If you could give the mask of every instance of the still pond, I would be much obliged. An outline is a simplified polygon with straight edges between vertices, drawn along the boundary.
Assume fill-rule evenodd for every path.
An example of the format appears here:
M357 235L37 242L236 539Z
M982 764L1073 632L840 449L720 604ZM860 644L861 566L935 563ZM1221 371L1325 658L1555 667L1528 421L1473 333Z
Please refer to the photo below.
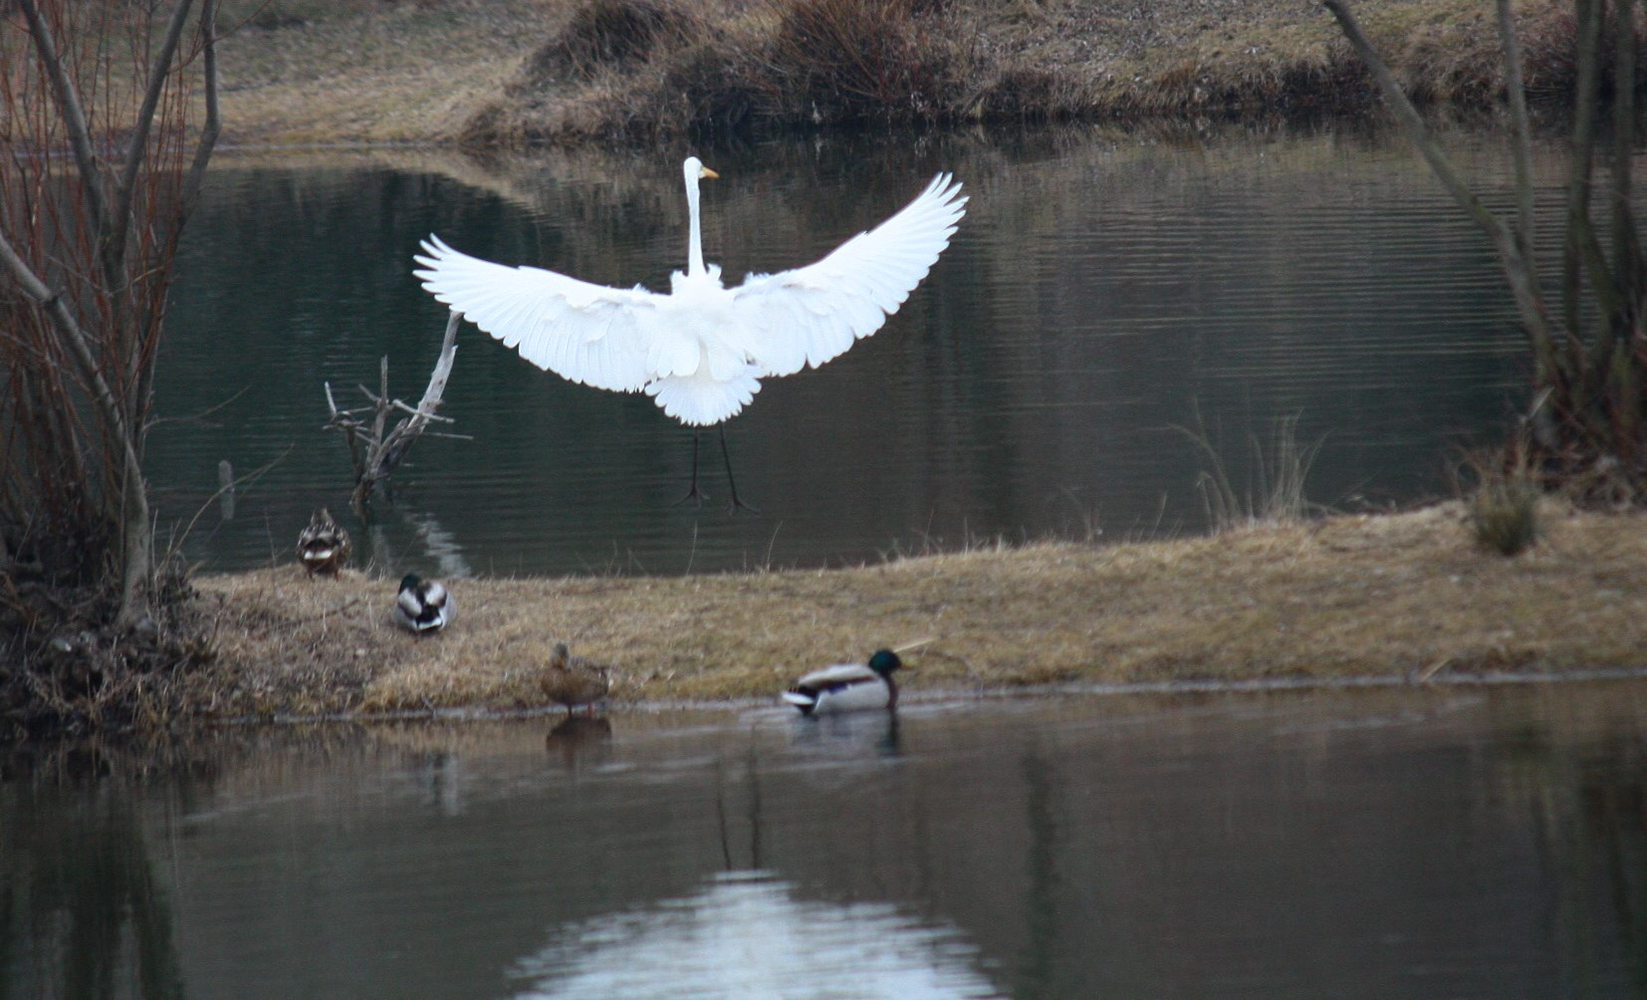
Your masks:
M1614 683L1399 691L914 701L902 713L811 723L769 707L502 721L225 729L169 756L71 746L6 760L0 788L0 997L1269 997L1640 996L1647 991L1647 688ZM705 248L732 277L806 263L908 200L935 171L954 170L974 199L949 252L888 327L825 368L770 382L727 430L743 493L759 516L682 505L692 439L643 397L601 393L540 373L472 329L464 333L444 411L471 440L423 440L358 548L377 573L685 572L853 562L987 538L1122 538L1203 528L1201 433L1239 488L1259 486L1281 421L1319 450L1309 475L1311 500L1349 510L1445 494L1448 457L1500 427L1522 397L1521 347L1487 248L1407 150L1373 134L1330 131L1159 138L1050 130L1010 141L955 134L899 143L833 139L701 152L723 177L705 191ZM444 316L409 274L417 239L433 231L477 256L549 266L595 282L662 287L685 253L678 151L629 156L553 153L487 160L405 151L221 157L185 247L161 370L151 473L164 518L200 516L182 546L211 571L283 563L313 507L346 508L350 463L324 422L323 381L350 395L389 355L394 394L416 398L438 347ZM1447 143L1499 204L1509 170L1496 137L1454 134ZM1539 147L1540 211L1559 212L1559 149ZM242 476L231 518L212 497L223 460Z
M1019 997L1638 997L1647 989L1647 686L1619 682L1395 691L913 701L894 722L881 713L808 721L776 707L504 721L227 731L192 749L187 767L143 773L153 762L72 752L8 765L0 802L0 997L346 998Z

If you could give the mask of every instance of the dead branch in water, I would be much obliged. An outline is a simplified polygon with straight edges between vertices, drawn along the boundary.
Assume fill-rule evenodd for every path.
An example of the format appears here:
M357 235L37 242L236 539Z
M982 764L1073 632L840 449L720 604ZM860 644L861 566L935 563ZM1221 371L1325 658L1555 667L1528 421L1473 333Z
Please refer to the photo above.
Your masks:
M453 423L452 419L437 415L454 362L459 315L451 313L439 355L422 398L415 408L388 395L388 356L381 358L379 391L375 394L361 385L360 390L372 403L369 407L342 410L337 406L329 382L323 384L330 416L324 427L342 432L348 444L355 472L355 486L351 496L351 507L364 521L372 494L382 485L386 490L389 477L431 422ZM408 414L386 432L388 419L394 409ZM429 432L437 436L469 439L464 436Z

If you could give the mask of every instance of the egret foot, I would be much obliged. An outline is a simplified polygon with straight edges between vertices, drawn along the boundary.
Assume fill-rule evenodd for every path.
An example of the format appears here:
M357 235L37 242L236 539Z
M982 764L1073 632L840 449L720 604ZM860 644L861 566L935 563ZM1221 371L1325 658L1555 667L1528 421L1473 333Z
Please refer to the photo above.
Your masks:
M691 483L686 494L674 502L673 506L678 506L692 500L696 506L701 507L703 500L708 499L709 495L700 489L698 472L699 468L699 432L695 430L693 438L693 455Z
M734 514L741 509L757 514L761 512L757 508L741 500L738 495L732 471L724 430L724 424L720 428L720 443L729 483L731 498L728 510L729 514Z

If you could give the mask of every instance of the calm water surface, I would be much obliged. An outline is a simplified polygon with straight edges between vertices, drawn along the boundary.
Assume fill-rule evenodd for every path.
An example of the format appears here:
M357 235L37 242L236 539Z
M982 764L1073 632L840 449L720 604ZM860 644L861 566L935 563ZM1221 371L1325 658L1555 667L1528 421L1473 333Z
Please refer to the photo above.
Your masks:
M971 539L1193 531L1204 517L1195 485L1206 461L1179 428L1203 424L1240 487L1253 480L1251 443L1295 415L1301 442L1322 444L1308 485L1312 500L1349 508L1444 493L1448 451L1502 425L1522 386L1521 346L1485 241L1463 221L1407 146L1354 134L1226 135L1168 142L1079 130L990 143L962 135L899 143L829 140L703 152L725 178L705 188L705 249L729 277L805 264L902 205L939 169L953 169L973 198L959 234L926 283L880 333L822 369L767 382L752 406L727 426L742 491L763 513L729 518L717 462L706 484L717 499L700 509L671 504L685 492L692 438L643 396L598 392L538 371L472 328L464 332L445 410L474 441L423 440L363 548L388 573L651 571L848 562ZM351 470L341 441L324 431L323 380L353 399L389 354L394 393L415 400L438 348L444 314L409 274L418 238L434 230L474 255L552 267L596 282L662 288L686 252L678 151L631 156L544 153L483 163L402 153L220 160L185 248L158 393L166 422L153 434L153 477L168 515L187 519L210 498L221 459L243 474L277 463L238 497L232 522L209 510L187 539L190 554L221 570L283 560L313 506L345 507ZM1508 187L1497 136L1452 137L1455 155L1491 195ZM1559 213L1558 149L1539 149L1542 210Z
M1647 686L1624 682L1493 689L914 702L894 725L882 715L810 723L774 709L614 716L567 727L559 717L510 722L226 732L178 772L82 753L7 765L0 803L0 996L317 997L1630 997L1647 991Z

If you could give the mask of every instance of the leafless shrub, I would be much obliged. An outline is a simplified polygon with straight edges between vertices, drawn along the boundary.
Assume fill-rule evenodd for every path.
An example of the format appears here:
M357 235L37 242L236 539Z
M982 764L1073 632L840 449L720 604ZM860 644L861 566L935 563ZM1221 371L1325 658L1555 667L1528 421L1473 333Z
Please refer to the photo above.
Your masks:
M196 659L176 608L187 585L169 564L155 565L152 516L142 470L155 370L179 233L194 204L218 131L215 48L216 0L170 4L84 4L63 0L18 0L21 15L0 38L0 318L0 663L22 665L0 674L0 714L17 725L118 725L139 722L170 707L168 671Z
M693 38L699 22L686 6L659 0L589 0L577 9L564 30L532 56L526 71L527 80L538 82L568 78L587 81L604 69L644 62L660 50Z
M1531 138L1521 39L1509 0L1497 0L1504 80L1512 126L1510 146L1516 179L1513 210L1496 212L1486 205L1438 145L1395 73L1377 52L1344 0L1325 0L1344 33L1375 78L1384 97L1442 185L1491 241L1528 342L1533 372L1531 405L1512 448L1541 484L1597 506L1639 505L1647 493L1647 266L1634 213L1632 153L1640 124L1636 105L1643 38L1631 0L1576 0L1574 7L1574 96L1564 241L1558 264L1539 259L1531 157ZM1610 150L1599 139L1608 127L1613 132Z

